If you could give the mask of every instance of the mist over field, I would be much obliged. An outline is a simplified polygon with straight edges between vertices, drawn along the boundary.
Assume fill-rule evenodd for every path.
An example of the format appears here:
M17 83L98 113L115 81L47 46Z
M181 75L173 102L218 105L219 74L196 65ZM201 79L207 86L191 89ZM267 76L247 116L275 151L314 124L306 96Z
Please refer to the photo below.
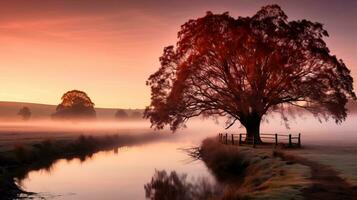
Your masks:
M54 133L96 134L125 133L149 133L172 134L168 127L163 130L153 130L149 121L139 117L134 119L128 118L119 119L114 117L117 109L103 108L96 108L97 118L89 121L83 120L79 121L61 120L55 120L51 119L51 115L55 112L56 106L52 105L14 102L0 102L0 135L12 133L36 133L47 137ZM354 122L357 121L357 103L351 101L348 106L349 112L347 119L340 124L335 124L332 118L327 121L323 120L320 121L308 113L302 113L294 118L289 117L288 128L279 114L268 115L268 116L261 126L261 131L265 133L289 133L294 134L301 133L303 142L315 142L319 141L324 143L345 144L351 144L356 143L357 139L356 130ZM220 118L216 121L211 119L205 119L197 117L187 123L185 128L178 130L173 134L183 136L195 140L199 140L209 136L216 136L219 132L238 133L245 133L245 128L238 123L226 130L225 118ZM30 120L26 121L22 120L17 114L19 109L24 106L31 108L32 114ZM135 111L143 112L143 109L125 109L130 114Z
M238 123L228 129L225 129L226 125L223 117L217 120L196 118L186 124L186 128L181 129L173 132L167 127L162 130L156 130L152 129L149 121L145 120L128 120L106 119L102 118L88 121L58 121L50 119L33 119L28 121L24 121L17 119L9 120L0 122L0 138L9 134L22 134L29 133L36 135L45 137L45 138L54 136L59 133L64 134L104 135L107 134L128 134L143 133L176 135L175 139L180 138L184 138L199 141L206 137L215 136L219 133L245 133L245 128ZM270 116L262 123L261 128L262 133L297 134L301 132L303 143L313 143L317 142L322 143L345 144L345 145L357 143L357 135L355 134L356 128L354 123L357 121L357 115L353 114L349 115L346 120L340 124L336 124L332 119L320 121L309 114L306 114L294 119L290 119L287 126L278 114Z

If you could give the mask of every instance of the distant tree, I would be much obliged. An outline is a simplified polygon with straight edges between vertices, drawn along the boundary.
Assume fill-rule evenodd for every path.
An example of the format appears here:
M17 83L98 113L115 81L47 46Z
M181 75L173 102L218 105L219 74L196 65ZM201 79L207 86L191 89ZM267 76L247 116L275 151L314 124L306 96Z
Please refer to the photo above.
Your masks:
M123 109L118 109L115 114L115 118L121 119L125 119L129 117L129 116L125 110Z
M348 69L342 60L331 54L323 39L329 35L322 24L306 20L288 21L288 17L278 5L270 5L264 7L251 17L243 17L233 18L228 13L216 14L209 12L204 17L189 21L182 25L178 35L177 47L167 46L160 58L161 66L158 71L150 76L147 83L151 88L151 104L145 109L145 117L150 119L152 126L161 129L168 124L173 131L184 125L186 121L195 116L227 116L227 129L237 121L246 128L248 141L254 137L260 143L260 126L263 116L269 113L278 112L282 114L282 118L286 121L287 107L294 106L307 110L317 117L332 118L338 123L342 122L347 116L345 105L349 99L357 99L353 89L353 80Z
M143 117L143 113L137 110L136 110L132 112L131 117L134 119L141 119Z
M78 90L73 90L66 92L62 97L62 102L57 106L56 111L53 115L54 118L73 119L82 119L94 118L96 117L96 113L94 108L94 104L91 100L86 93Z
M19 110L18 115L19 115L21 116L23 120L29 120L31 116L31 112L29 108L25 106L23 107Z

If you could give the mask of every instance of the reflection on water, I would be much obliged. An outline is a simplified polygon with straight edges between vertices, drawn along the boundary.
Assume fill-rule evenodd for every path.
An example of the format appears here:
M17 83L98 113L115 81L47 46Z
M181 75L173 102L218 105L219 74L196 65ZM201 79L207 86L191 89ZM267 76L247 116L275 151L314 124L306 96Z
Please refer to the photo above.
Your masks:
M120 148L117 154L113 151L109 152L102 152L95 154L90 158L82 162L77 159L69 160L59 160L48 170L43 170L30 172L27 177L21 181L21 185L28 191L37 192L47 197L49 194L59 199L145 199L144 184L150 180L156 169L164 169L170 171L175 171L178 173L185 173L192 177L205 177L213 181L213 180L204 164L200 162L187 163L188 156L177 149L191 145L186 143L158 142L139 146Z
M193 181L187 181L187 174L178 174L175 170L168 173L164 170L160 171L156 171L150 182L144 185L145 191L145 195L147 199L154 200L168 199L171 200L200 200L215 199L219 197L223 190L224 189L217 184L214 184L204 177L201 177Z

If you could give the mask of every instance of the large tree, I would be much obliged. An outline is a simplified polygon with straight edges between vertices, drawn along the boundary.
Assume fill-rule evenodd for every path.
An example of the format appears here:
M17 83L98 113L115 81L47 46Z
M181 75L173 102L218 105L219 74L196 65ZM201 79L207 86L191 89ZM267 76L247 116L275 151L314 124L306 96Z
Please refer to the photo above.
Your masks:
M208 116L227 116L227 128L239 121L246 129L248 139L255 138L260 142L260 124L264 115L275 111L282 112L290 106L296 106L312 113L317 117L333 118L337 124L342 122L347 115L345 106L349 99L357 99L353 89L353 80L350 75L350 71L342 61L331 54L323 39L329 35L322 24L305 20L289 21L286 15L278 5L269 5L264 7L251 17L243 17L233 18L228 13L216 14L209 12L204 17L189 21L182 25L178 35L177 45L164 48L164 53L160 58L161 66L158 71L150 76L147 83L151 88L151 104L146 108L145 117L150 119L152 125L160 129L168 124L173 131L184 125L187 120L193 117L201 115Z
M57 106L56 111L53 115L54 118L71 119L83 119L94 118L96 117L96 113L94 108L94 104L86 93L82 91L76 90L72 90L67 92L62 96L62 102Z

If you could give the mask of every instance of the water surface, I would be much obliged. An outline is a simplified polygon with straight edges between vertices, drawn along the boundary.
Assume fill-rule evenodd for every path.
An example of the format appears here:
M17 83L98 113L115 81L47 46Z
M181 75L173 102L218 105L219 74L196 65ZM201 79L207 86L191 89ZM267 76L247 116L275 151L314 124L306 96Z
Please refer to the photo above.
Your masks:
M178 142L155 142L138 146L120 148L117 152L100 152L95 154L90 158L82 162L78 159L68 161L64 159L59 160L54 164L50 170L42 170L29 172L28 177L21 181L22 186L26 191L36 192L49 199L94 199L139 199L145 199L144 185L150 181L156 169L188 174L189 178L207 177L211 177L205 165L201 161L189 162L193 160L178 148L193 146L189 143Z

